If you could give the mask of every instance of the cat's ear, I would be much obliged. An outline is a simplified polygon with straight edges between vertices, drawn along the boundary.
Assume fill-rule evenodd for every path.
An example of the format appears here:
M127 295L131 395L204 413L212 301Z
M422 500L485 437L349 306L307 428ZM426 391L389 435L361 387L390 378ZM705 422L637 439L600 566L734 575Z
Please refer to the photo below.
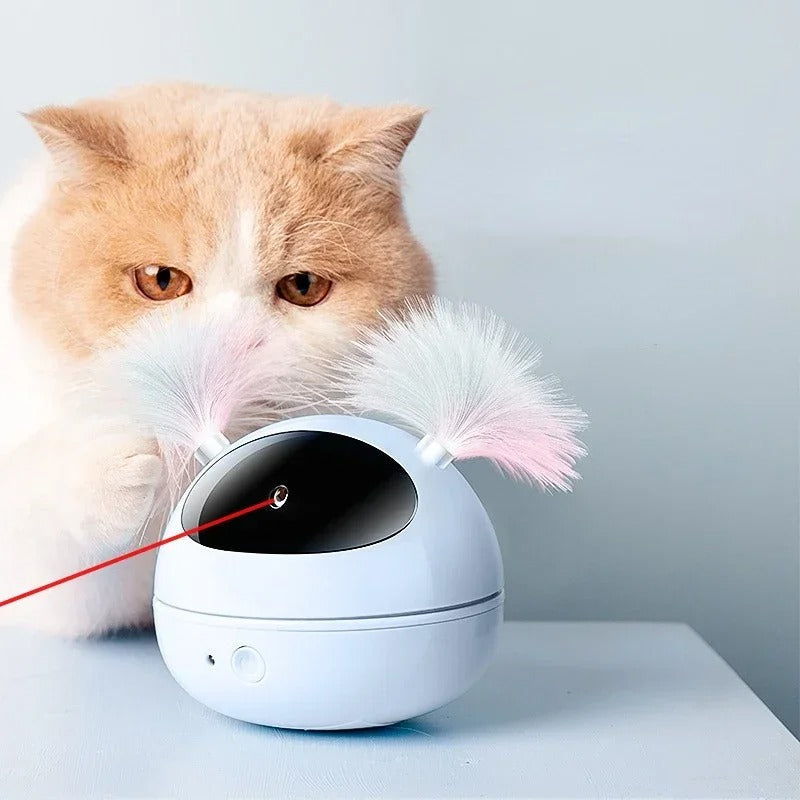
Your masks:
M57 106L45 106L22 115L31 123L65 177L86 177L104 169L122 167L130 162L127 150L125 132L119 123L103 111L92 108Z
M367 109L358 109L348 112L334 131L334 144L322 152L321 159L342 171L353 175L368 185L380 186L393 192L399 187L397 171L402 158L419 127L427 109L412 106L398 105L383 108Z

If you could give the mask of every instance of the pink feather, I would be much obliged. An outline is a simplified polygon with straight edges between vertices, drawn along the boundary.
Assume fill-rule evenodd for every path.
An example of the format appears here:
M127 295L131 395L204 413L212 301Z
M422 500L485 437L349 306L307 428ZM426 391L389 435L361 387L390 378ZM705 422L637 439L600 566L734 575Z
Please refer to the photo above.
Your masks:
M573 466L586 452L577 435L587 424L586 414L566 400L555 376L541 377L534 372L540 361L539 351L490 311L468 304L456 305L439 298L411 302L404 314L385 316L383 327L365 332L355 344L355 354L346 361L340 384L350 407L364 413L377 412L435 440L456 459L486 457L513 477L538 483L544 489L568 490L578 475Z

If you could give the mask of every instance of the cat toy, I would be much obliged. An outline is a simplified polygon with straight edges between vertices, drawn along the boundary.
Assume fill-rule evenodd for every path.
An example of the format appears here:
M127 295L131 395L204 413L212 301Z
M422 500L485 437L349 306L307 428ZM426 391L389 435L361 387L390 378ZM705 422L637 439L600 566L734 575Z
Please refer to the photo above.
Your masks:
M340 361L332 385L343 413L284 418L229 443L224 428L266 388L269 339L237 318L182 332L178 320L139 328L116 362L138 416L169 447L195 453L203 467L175 505L162 536L173 543L158 550L153 605L158 645L170 673L191 696L214 710L238 719L283 728L342 729L386 725L431 711L461 695L481 676L491 660L502 617L504 590L500 549L488 514L453 462L474 457L488 458L509 475L551 490L567 490L577 476L573 465L585 452L576 435L586 422L582 412L564 400L556 380L535 375L539 353L489 311L436 299L416 302L363 335ZM236 512L265 503L250 514Z

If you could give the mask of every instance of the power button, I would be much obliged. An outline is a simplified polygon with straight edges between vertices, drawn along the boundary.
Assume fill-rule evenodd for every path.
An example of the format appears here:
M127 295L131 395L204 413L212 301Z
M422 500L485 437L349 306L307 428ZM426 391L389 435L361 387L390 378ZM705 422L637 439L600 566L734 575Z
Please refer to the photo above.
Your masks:
M235 674L242 680L249 683L256 683L263 679L266 670L264 660L258 651L251 647L247 646L241 646L234 651L232 655L231 662L232 668Z

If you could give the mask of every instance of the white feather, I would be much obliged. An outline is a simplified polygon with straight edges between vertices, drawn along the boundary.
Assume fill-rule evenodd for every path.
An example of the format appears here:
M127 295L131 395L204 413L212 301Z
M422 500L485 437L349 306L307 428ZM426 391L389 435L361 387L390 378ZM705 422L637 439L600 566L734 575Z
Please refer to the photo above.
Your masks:
M313 377L301 367L302 352L293 357L274 345L276 322L255 305L238 305L211 310L151 313L118 338L117 344L96 364L91 382L107 404L111 400L128 418L158 440L167 461L172 492L180 490L192 468L192 455L200 443L219 431L234 439L289 413L314 406Z
M573 465L586 452L576 434L587 425L585 413L565 400L556 377L535 375L540 359L539 351L490 311L468 304L456 305L439 298L410 302L405 314L384 316L384 326L364 333L355 344L354 354L344 363L340 385L349 407L361 413L378 412L422 434L431 436L455 458L487 457L512 476L533 481L545 489L567 490L578 476Z

